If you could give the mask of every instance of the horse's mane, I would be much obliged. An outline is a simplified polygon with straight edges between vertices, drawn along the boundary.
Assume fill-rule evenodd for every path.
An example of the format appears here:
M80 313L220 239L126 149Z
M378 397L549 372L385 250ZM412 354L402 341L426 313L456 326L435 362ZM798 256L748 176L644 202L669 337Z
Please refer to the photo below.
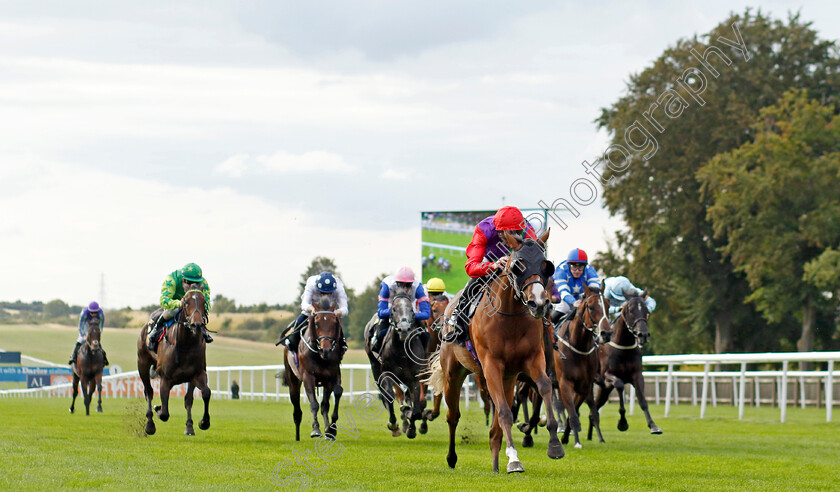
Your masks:
M434 296L433 295L433 300L436 301L443 301L448 300L448 298L445 294L441 293Z
M333 304L332 301L329 296L321 296L318 302L318 306L320 310L325 311L332 311Z

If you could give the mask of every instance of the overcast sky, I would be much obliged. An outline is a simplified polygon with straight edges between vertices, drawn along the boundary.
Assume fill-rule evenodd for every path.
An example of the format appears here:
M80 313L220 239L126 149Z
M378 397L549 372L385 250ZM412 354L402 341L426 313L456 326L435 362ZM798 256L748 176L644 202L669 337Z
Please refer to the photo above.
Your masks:
M592 124L601 109L622 96L629 74L641 71L679 38L705 32L747 4L733 1L653 2L319 1L174 1L114 2L57 0L0 4L0 300L52 300L83 304L99 297L100 277L104 273L107 308L155 304L164 275L192 260L202 265L212 290L245 304L293 301L300 275L315 255L334 257L347 285L361 290L378 274L406 264L419 268L420 211L496 209L504 203L526 208L567 195L570 183L584 175L581 160L596 160L609 139ZM573 247L583 247L593 256L623 223L602 209L600 197L564 230L554 226L548 255L558 261ZM797 9L826 39L840 39L838 2L762 2L762 10L780 18Z

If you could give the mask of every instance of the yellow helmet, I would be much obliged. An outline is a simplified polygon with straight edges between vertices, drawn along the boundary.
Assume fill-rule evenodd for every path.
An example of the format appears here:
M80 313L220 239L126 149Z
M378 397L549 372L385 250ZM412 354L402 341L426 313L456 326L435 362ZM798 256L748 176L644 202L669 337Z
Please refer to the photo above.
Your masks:
M444 292L446 289L445 282L441 279L436 277L430 279L427 283L427 290L430 292Z

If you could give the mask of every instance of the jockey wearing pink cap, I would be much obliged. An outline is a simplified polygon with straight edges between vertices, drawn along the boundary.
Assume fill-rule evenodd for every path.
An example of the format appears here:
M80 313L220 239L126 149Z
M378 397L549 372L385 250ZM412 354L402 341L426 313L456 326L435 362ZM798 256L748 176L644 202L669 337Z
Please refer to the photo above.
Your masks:
M377 315L380 319L377 330L375 330L372 339L372 351L378 353L381 347L382 341L389 326L389 320L391 313L391 300L393 295L398 292L404 292L410 297L415 308L415 321L419 323L429 318L431 314L431 306L427 295L420 280L416 278L412 268L405 266L398 269L394 275L389 276L382 280L380 290Z

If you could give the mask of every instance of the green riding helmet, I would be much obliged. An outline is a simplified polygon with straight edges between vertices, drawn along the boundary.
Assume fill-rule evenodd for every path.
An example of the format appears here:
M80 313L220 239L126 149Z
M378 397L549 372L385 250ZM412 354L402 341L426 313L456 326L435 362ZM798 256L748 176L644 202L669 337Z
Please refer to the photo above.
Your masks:
M199 283L203 282L203 277L201 268L197 264L193 263L187 263L183 268L181 272L184 279L192 283Z

